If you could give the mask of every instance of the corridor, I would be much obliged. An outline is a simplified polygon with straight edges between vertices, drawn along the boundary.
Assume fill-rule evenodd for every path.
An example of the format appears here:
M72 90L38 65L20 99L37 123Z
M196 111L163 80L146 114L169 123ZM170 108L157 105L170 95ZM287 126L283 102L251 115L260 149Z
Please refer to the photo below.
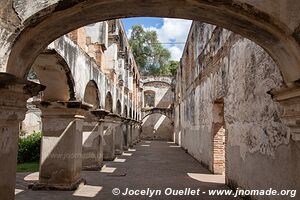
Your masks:
M87 184L79 187L76 191L33 191L27 189L28 184L33 181L38 179L37 173L32 174L22 173L17 173L16 196L16 200L27 200L31 199L48 200L61 200L74 199L79 200L95 199L99 200L120 199L150 199L149 195L139 196L118 195L114 196L111 191L115 188L119 188L122 194L126 191L126 188L136 190L141 190L149 188L152 190L162 190L162 195L153 195L152 199L203 199L207 200L212 199L233 199L237 200L237 198L226 196L210 196L207 194L209 189L229 189L224 184L224 177L221 175L212 175L209 171L204 168L192 157L174 143L163 141L142 141L132 148L122 154L122 156L118 156L114 161L104 163L104 166L101 171L86 171L82 172L82 177L87 180ZM166 196L164 193L166 188L179 189L184 190L185 188L200 189L199 196L195 195L185 196Z

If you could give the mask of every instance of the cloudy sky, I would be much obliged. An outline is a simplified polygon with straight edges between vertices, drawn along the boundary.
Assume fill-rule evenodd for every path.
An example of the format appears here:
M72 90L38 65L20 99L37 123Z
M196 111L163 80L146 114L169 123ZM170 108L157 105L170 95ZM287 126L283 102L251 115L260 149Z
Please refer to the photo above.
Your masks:
M182 55L183 50L192 21L179 19L160 18L139 17L133 18L122 19L123 24L129 38L130 34L132 25L138 24L142 25L146 29L153 30L157 31L160 42L165 43L170 43L168 44L163 44L171 53L171 59L179 61Z

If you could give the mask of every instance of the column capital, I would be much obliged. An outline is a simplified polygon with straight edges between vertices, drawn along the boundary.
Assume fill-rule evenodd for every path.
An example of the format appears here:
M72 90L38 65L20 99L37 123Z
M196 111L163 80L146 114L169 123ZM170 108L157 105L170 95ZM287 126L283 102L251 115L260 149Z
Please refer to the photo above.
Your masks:
M56 116L64 117L68 118L68 117L84 119L87 113L91 107L87 104L78 101L60 102L59 102L37 101L36 102L32 102L42 111L42 117L49 117L47 118L54 117L58 117Z
M10 74L4 73L0 73L0 103L1 115L0 120L6 123L9 121L20 121L24 119L27 110L26 105L27 105L27 101L30 97L38 95L39 92L45 89L45 86L23 79L18 78Z
M120 115L112 113L109 113L109 114L105 116L104 121L111 123L115 123L117 124L122 123L123 116L122 118Z
M280 89L281 90L272 91L271 93L275 99L276 100L280 103L283 108L283 111L281 117L283 121L290 129L292 139L296 141L300 141L300 87L295 85L289 87Z
M106 115L107 116L109 113L109 111L102 109L99 109L91 111L91 115L92 114L98 118L98 120L104 119Z

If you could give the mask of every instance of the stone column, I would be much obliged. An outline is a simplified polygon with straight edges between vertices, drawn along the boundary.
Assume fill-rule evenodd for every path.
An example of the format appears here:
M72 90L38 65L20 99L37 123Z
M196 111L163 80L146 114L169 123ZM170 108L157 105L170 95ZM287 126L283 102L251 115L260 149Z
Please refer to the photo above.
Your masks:
M41 148L40 168L39 175L39 182L31 188L35 190L40 189L74 190L77 189L78 185L85 181L81 178L82 160L82 127L87 108L79 102L56 103L42 102L36 105L42 110L42 134L43 132Z
M116 155L115 157L115 123L111 122L102 122L104 123L103 126L103 160L107 161L111 161L115 159Z
M0 166L0 200L13 200L15 195L16 170L17 158L18 145L19 133L19 123L24 119L27 110L26 106L28 98L32 96L36 96L40 90L46 89L41 85L24 80L19 79L11 75L3 73L0 73L0 141L0 162L2 163Z
M133 147L133 124L134 123L130 122L128 128L128 143L129 147Z
M138 128L138 142L142 141L141 140L141 135L142 130L141 126L142 128L141 123L139 123Z
M14 195L16 175L17 152L18 150L19 127L19 123L24 119L26 111L24 109L26 108L11 108L7 109L7 108L1 106L0 129L0 160L2 164L0 167L0 193L1 199L10 199L10 200L14 199ZM1 90L1 94L3 94Z
M104 157L104 138L103 134L104 130L103 128L104 124L103 119L110 113L102 109L96 109L98 110L93 110L89 113L86 116L86 120L85 124L83 128L83 150L82 148L83 154L83 160L82 162L83 166L83 170L86 170L97 171L102 168Z
M129 146L129 129L128 120L125 120L122 125L123 129L123 148L124 150L128 150Z
M133 128L132 133L133 131L132 136L133 137L132 140L134 145L138 143L139 141L139 127L136 121L133 125Z
M115 154L117 155L121 155L123 152L123 138L124 140L123 131L123 127L121 122L120 124L116 125L115 130L116 135L115 136Z
M84 122L83 129L82 151L82 166L83 170L97 170L101 169L103 162L103 135L102 137L103 130L103 126L102 122Z

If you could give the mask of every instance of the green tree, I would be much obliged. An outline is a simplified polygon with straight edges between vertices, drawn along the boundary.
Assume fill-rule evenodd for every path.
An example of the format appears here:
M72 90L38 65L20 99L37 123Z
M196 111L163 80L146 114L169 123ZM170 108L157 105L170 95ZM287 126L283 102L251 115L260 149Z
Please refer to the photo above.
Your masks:
M171 61L173 60L170 61L165 65L162 67L162 73L165 75L171 75L175 76L180 63L177 61Z
M33 68L30 68L29 73L28 71L28 76L27 76L29 80L33 80L37 79L37 75Z
M150 30L144 30L141 25L133 25L132 30L129 41L131 48L137 64L139 66L140 72L144 75L171 75L175 73L174 68L178 66L178 61L170 61L171 54L168 49L164 48L160 42L159 43L158 37L156 31Z

